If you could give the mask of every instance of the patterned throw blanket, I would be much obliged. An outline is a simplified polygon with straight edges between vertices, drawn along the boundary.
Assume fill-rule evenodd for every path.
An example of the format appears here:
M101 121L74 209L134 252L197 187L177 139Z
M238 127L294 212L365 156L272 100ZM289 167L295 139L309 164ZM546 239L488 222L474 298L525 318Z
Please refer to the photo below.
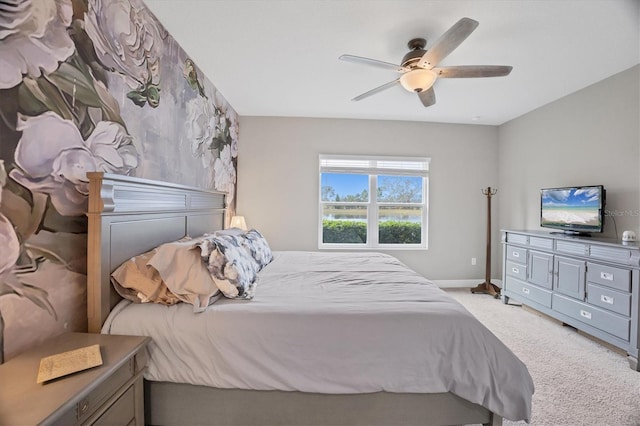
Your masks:
M272 252L265 238L256 229L240 234L214 234L205 237L196 244L201 249L201 257L218 288L226 297L231 298L252 299L257 282L257 273L273 259Z

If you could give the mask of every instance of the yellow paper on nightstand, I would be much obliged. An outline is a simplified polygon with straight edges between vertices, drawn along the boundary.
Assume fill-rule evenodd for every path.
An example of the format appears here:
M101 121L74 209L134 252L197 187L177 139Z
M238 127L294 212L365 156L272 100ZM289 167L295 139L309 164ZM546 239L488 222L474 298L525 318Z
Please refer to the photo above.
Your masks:
M101 365L103 364L99 344L89 346L42 358L38 372L37 383L41 383L47 381L73 373Z

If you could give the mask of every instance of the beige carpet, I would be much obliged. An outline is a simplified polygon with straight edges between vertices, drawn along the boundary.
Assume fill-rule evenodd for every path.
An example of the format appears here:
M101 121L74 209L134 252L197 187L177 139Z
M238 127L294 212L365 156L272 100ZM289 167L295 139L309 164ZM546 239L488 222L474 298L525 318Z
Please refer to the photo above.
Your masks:
M444 289L458 300L512 350L527 366L535 384L531 425L537 426L592 425L605 426L640 425L640 373L630 369L626 357L602 344L597 343L572 329L534 311L517 306L505 305L499 300L483 294L471 294L469 289ZM504 426L526 425L526 422L515 422L504 420Z

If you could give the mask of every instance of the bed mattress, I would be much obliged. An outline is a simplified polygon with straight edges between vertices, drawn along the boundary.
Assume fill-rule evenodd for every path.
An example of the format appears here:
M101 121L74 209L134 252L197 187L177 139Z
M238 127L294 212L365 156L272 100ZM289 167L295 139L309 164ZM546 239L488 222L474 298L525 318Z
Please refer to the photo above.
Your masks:
M526 420L530 418L533 383L526 367L507 347L460 304L435 285L407 267L394 257L379 253L282 252L274 252L274 260L259 273L253 300L221 299L201 313L194 313L191 305L134 304L123 301L112 311L103 328L102 333L144 335L153 338L149 347L150 359L145 376L147 380L210 386L218 388L295 391L334 394L367 393L382 391L400 393L430 393L451 392L511 420Z

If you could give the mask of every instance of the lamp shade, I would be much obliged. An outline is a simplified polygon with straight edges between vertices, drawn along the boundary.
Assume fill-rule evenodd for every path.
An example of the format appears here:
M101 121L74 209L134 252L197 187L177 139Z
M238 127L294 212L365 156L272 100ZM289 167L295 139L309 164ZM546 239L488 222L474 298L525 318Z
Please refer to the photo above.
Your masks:
M244 216L233 216L231 220L230 227L235 228L239 228L245 231L247 230L247 227L246 222Z
M438 76L433 70L418 68L404 73L400 78L400 84L407 90L413 92L418 92L429 89L433 84Z

